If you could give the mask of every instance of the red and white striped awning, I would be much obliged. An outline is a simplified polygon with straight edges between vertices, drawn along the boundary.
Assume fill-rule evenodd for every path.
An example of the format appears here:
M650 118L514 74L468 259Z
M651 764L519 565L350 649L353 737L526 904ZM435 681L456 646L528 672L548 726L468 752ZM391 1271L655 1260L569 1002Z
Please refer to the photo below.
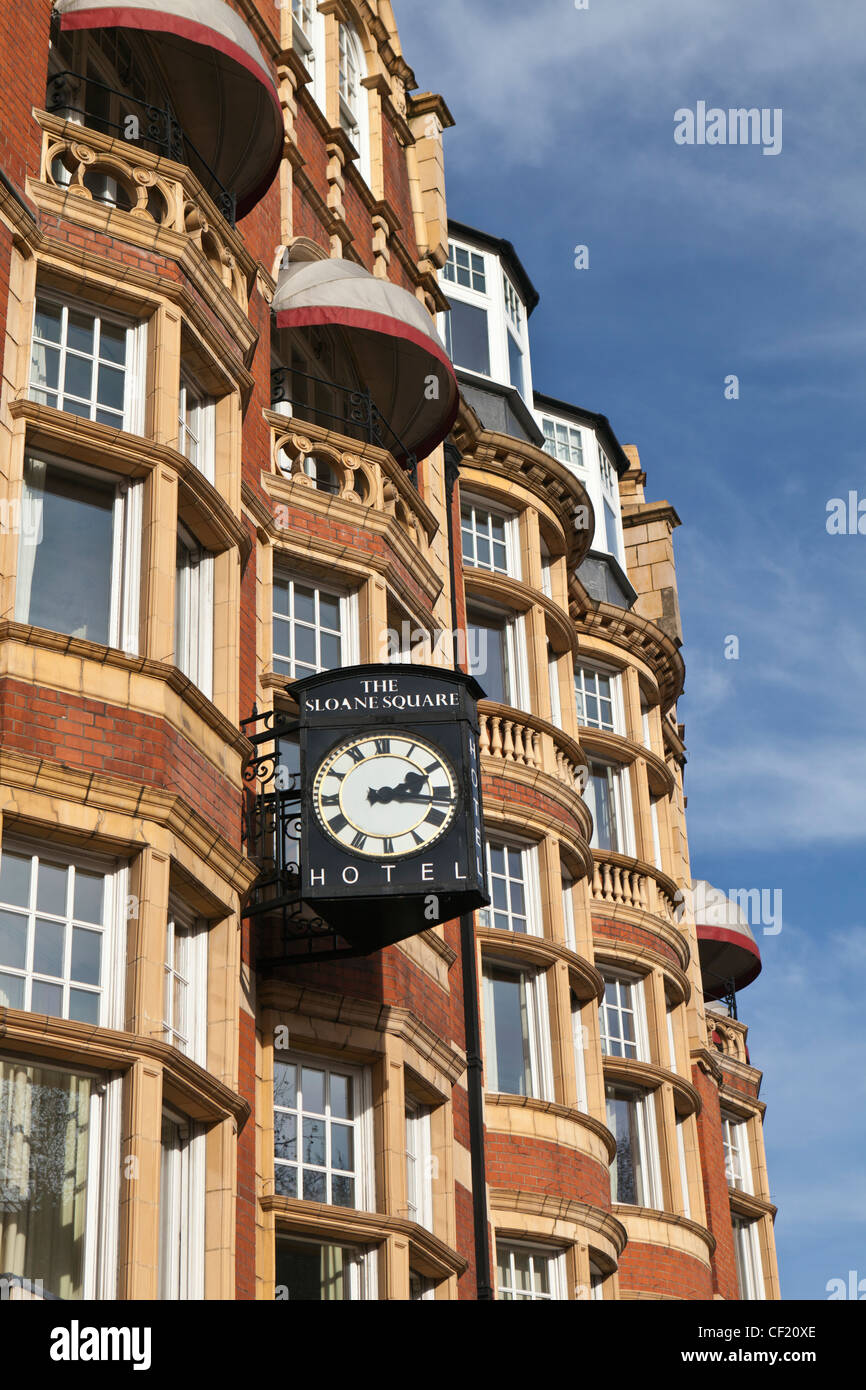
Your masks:
M283 121L278 93L270 71L246 23L221 0L66 0L56 0L63 30L118 28L148 35L161 68L175 115L185 135L208 165L224 188L236 194L239 217L249 211L267 191L278 171L283 142Z
M354 359L360 382L370 393L377 408L404 446L388 445L402 462L409 453L422 459L447 437L456 419L460 393L450 358L425 307L413 294L392 282L376 277L354 262L334 258L321 260L289 262L280 272L273 306L278 328L302 329L313 326L330 326L341 331Z

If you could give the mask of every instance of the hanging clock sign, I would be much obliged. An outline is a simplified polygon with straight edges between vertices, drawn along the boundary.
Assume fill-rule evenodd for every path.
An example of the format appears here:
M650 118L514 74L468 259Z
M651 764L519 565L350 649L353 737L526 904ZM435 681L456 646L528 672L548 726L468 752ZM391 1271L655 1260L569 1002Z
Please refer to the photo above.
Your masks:
M381 664L322 673L293 683L291 689L298 702L301 763L301 893L304 901L357 947L375 950L487 903L476 702L484 694L473 677L431 666Z

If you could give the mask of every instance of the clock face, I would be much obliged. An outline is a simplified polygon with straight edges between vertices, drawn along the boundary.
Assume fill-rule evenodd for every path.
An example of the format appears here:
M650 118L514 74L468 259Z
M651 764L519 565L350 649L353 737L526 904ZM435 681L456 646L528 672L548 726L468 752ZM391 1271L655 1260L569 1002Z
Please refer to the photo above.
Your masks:
M428 742L403 733L385 732L353 737L333 748L317 769L313 790L315 811L325 833L344 848L360 855L382 859L395 859L418 853L441 838L453 821L457 806L457 789L454 774L444 755Z

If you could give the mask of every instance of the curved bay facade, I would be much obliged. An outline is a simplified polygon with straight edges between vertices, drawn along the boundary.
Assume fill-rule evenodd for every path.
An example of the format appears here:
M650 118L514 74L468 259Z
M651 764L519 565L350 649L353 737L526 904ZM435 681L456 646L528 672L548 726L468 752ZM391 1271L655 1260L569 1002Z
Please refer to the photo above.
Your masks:
M418 91L386 0L319 6L141 0L135 26L100 5L0 2L21 43L0 103L8 131L0 190L0 1126L0 1275L15 1297L134 1299L476 1299L480 1285L473 1221L483 1207L494 1296L505 1300L778 1297L759 1085L728 988L754 976L746 925L695 906L685 824L683 731L675 712L684 677L669 503L646 501L640 459L602 416L533 389L529 319L538 297L511 244L446 218L442 133L453 121L443 98ZM486 692L478 711L490 906L474 916L484 1075L484 1190L475 1182L460 924L451 921L367 956L279 955L244 912L261 870L243 837L250 716L294 711L291 682L320 670L389 661L451 666L455 650ZM238 141L207 142L230 109ZM294 771L297 749L287 741L279 756Z

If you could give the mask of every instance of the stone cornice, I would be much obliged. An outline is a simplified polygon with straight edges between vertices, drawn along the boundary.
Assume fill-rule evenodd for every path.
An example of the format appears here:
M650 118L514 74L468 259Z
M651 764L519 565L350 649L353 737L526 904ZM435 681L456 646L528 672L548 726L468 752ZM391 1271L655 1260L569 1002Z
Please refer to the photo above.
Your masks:
M455 1250L423 1227L402 1217L335 1206L270 1194L261 1197L259 1203L262 1210L273 1214L279 1228L313 1234L319 1239L324 1238L360 1243L382 1242L392 1235L399 1235L407 1240L413 1253L413 1265L417 1265L420 1271L440 1278L452 1276L459 1277L468 1266L468 1261Z
M590 905L591 914L614 922L619 921L631 924L657 937L674 951L682 964L681 969L672 964L668 957L650 947L640 946L610 938L600 933L595 936L594 953L596 957L616 958L620 963L624 960L642 961L658 967L676 984L680 997L680 1002L687 1002L691 995L691 989L685 972L690 955L688 943L658 917L619 905L599 902L594 898Z
M651 783L656 782L652 790L669 797L673 794L675 786L674 776L664 760L643 744L635 743L623 736L609 731L581 725L581 742L588 750L609 756L617 762L630 765L642 759L646 763Z
M631 1084L654 1090L664 1084L669 1084L685 1104L687 1113L699 1115L702 1109L702 1101L699 1093L690 1082L678 1074L651 1063L639 1061L634 1059L603 1056L602 1060L605 1077L610 1081Z
M525 613L536 607L544 612L565 644L565 648L576 654L578 650L577 637L569 615L550 598L523 581L495 572L463 564L463 573L468 599L475 596L503 601L516 611Z
M490 948L489 954L515 959L547 969L559 961L564 961L571 973L578 977L587 988L581 998L596 998L600 1003L604 995L604 981L595 967L562 943L528 933L517 933L495 928L476 926L476 936L482 948Z
M616 1217L609 1212L579 1201L515 1189L490 1188L490 1206L498 1211L520 1213L542 1217L556 1221L563 1220L573 1222L607 1238L620 1256L628 1241L627 1229ZM506 1229L503 1223L497 1223L497 1228Z
M16 792L27 792L46 797L52 803L70 802L92 808L97 813L115 813L139 822L151 822L163 826L172 833L195 855L209 863L219 877L243 899L260 873L258 867L232 846L202 817L192 810L179 795L127 780L72 768L61 763L0 748L0 784L9 798L2 808L5 817L15 820ZM45 825L56 832L56 813L45 820Z
M278 1011L295 1012L308 1016L325 1018L344 1025L365 1028L394 1035L411 1045L454 1085L465 1071L465 1057L444 1041L409 1009L377 1003L297 985L291 981L270 976L260 980L258 991L259 1002Z
M775 1219L777 1208L770 1200L762 1198L756 1195L746 1193L730 1186L728 1190L731 1206L735 1214L755 1218L769 1216Z
M658 1209L635 1206L628 1204L613 1204L612 1211L617 1214L621 1214L626 1222L645 1222L649 1225L660 1225L678 1230L695 1236L706 1246L708 1258L714 1253L717 1244L715 1236L705 1227L690 1218ZM629 1239L638 1243L657 1244L648 1237L642 1238L630 1230ZM671 1248L686 1254L680 1245L672 1244Z
M163 1068L170 1089L183 1099L193 1117L214 1122L232 1117L239 1128L251 1113L249 1103L206 1070L168 1044L145 1036L7 1008L0 1008L0 1047L40 1056L47 1056L106 1070L126 1070L145 1058Z
M485 1096L485 1105L489 1110L498 1107L510 1109L523 1109L553 1115L573 1122L597 1136L602 1141L612 1161L616 1154L616 1139L609 1129L600 1121L575 1107L565 1105L558 1102L525 1096L519 1096L507 1093L487 1092ZM487 1130L497 1129L492 1117L487 1120ZM556 1142L547 1139L541 1142ZM591 1159L593 1155L584 1155Z
M638 652L651 668L658 683L663 714L673 705L682 693L685 677L684 661L674 642L655 624L633 612L610 604L599 602L588 608L575 608L572 615L577 631L600 635L622 646L625 650Z
M644 502L636 504L625 504L622 509L622 522L624 527L631 527L649 521L668 521L672 529L682 525L681 521L674 507L665 500L653 502Z

